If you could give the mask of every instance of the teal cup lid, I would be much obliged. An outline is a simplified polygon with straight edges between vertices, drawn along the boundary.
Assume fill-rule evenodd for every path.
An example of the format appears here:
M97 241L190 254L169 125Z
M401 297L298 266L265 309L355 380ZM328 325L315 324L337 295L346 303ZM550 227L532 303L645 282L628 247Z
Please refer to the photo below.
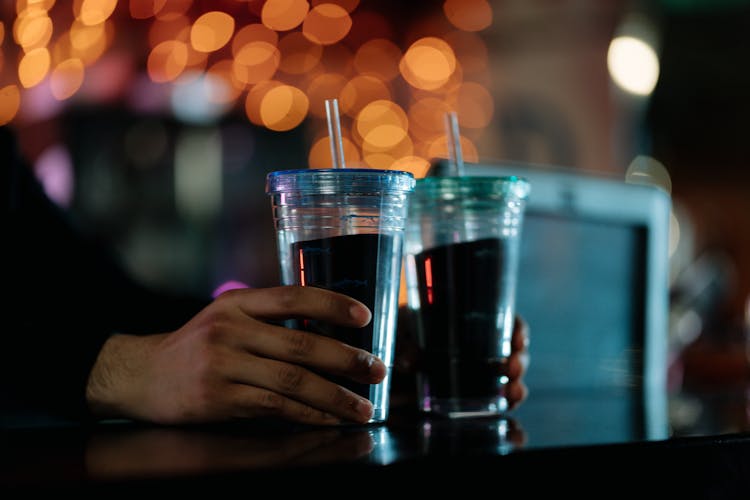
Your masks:
M470 197L471 198L513 198L522 201L527 199L530 191L530 184L525 178L514 176L448 176L444 177L429 177L421 178L416 181L415 196L426 199L449 199Z

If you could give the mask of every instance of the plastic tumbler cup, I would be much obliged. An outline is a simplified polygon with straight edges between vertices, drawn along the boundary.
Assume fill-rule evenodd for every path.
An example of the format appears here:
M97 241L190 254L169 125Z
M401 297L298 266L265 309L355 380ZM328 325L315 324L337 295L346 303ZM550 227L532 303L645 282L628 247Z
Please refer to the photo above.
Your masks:
M280 170L269 173L266 180L266 192L270 195L276 231L282 283L286 285L316 286L345 294L365 303L372 311L372 321L364 328L346 328L305 319L300 324L293 322L290 326L329 336L372 353L382 359L388 369L385 379L379 384L360 384L346 378L323 374L329 379L370 400L375 408L371 422L383 422L388 418L390 388L394 355L404 235L409 199L415 185L415 179L411 173L401 171L351 168Z
M423 358L417 382L418 402L422 411L450 417L474 416L502 414L509 408L504 389L508 381L505 370L511 347L522 220L530 185L526 180L516 177L485 177L455 176L418 179L410 203L410 212L405 241L407 300Z

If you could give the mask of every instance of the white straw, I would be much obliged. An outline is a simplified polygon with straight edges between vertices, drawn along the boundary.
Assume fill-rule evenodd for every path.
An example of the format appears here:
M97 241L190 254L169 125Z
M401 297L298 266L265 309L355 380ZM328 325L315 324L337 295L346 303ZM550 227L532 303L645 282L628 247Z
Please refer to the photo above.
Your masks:
M345 163L343 147L343 141L341 133L341 126L337 99L327 99L325 102L329 136L329 141L331 150L332 164L332 168L345 168Z
M457 114L456 112L451 112L446 115L446 124L448 141L448 146L451 164L456 176L464 176L464 165L463 158Z

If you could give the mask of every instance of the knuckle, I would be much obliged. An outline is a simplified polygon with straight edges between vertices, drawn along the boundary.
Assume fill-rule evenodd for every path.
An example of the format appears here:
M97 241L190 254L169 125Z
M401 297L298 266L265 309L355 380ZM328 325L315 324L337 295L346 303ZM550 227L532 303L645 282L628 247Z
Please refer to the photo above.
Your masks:
M246 293L245 289L235 288L224 291L217 296L214 301L222 304L228 302L233 302L237 298L242 295Z
M225 310L217 310L211 312L209 316L206 318L206 322L204 330L204 337L208 342L215 343L220 343L225 339L226 333L229 330L228 325L230 321L230 316Z
M285 398L278 394L270 391L264 391L260 396L258 403L259 405L265 412L273 414L278 414L282 413L285 406Z
M287 347L288 353L296 359L306 358L314 350L316 342L314 336L305 333L289 330L286 334L285 339Z
M293 365L285 365L277 371L277 378L280 388L284 391L294 393L300 389L305 377L305 372L303 368Z
M356 406L357 402L356 397L341 386L337 386L337 387L333 394L333 403L335 407L342 409L346 409L347 411Z
M195 356L192 369L201 387L209 385L215 378L217 373L217 368L223 364L221 357L215 350L204 346Z
M297 412L300 419L304 421L308 421L315 420L321 418L322 412L314 408L307 405L301 405Z
M299 303L300 299L300 291L297 287L291 286L286 286L278 288L277 299L279 306L286 310L288 309L292 309Z
M347 371L351 373L359 373L368 369L367 362L369 355L362 351L351 349L347 349L345 356L345 366Z

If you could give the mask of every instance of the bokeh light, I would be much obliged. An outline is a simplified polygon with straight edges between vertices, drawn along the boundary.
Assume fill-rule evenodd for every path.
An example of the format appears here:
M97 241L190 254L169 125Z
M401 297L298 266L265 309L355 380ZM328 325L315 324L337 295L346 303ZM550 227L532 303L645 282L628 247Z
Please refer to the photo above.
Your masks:
M311 71L319 62L322 56L323 48L319 45L312 42L300 32L290 32L282 37L279 41L278 48L281 54L281 58L279 70L289 74L303 74Z
M340 108L342 99L341 94L344 88L347 84L347 80L342 75L335 73L323 73L316 76L312 79L307 87L307 93L310 103L310 113L315 116L321 118L326 118L325 103L327 99L335 98L339 99Z
M26 51L41 47L45 47L51 38L53 30L53 24L46 10L40 8L35 6L30 6L20 12L14 24L13 30L14 34L14 40Z
M348 12L343 8L337 5L329 3L325 3L316 6L310 10L304 20L302 30L305 36L314 42L323 45L330 45L340 41L347 35L351 28L352 22Z
M147 19L153 17L164 7L166 0L129 0L129 13L132 18L137 19Z
M607 56L607 62L610 74L614 82L624 90L635 95L644 96L651 94L658 80L660 70L658 57L653 47L643 40L629 36L620 36L611 41Z
M263 123L267 128L277 131L285 131L290 130L299 125L306 116L309 108L309 101L306 95L298 88L290 85L279 85L269 90L263 97L260 107L260 116Z
M167 21L183 16L191 7L193 3L193 0L154 0L154 6L155 16L158 20Z
M76 96L100 102L129 96L128 104L136 111L167 113L186 123L212 123L239 107L251 124L274 131L285 132L307 123L309 165L330 166L324 100L338 98L348 163L379 168L400 165L417 175L424 174L431 158L445 153L445 113L456 111L465 133L474 140L492 122L495 107L489 87L487 46L478 33L492 23L494 13L486 0L443 1L443 8L413 22L401 35L375 5L363 6L359 0L226 0L203 3L192 0L75 0L65 8L61 2L17 0L15 19L9 24L0 24L0 42L5 38L0 68L7 72L9 55L16 51L16 81L2 89L1 121L36 120L56 114ZM474 144L464 136L466 158L471 159ZM128 40L145 52L122 50Z
M10 122L17 114L20 106L21 96L18 86L11 84L4 87L0 88L0 125L4 125Z
M18 69L18 75L19 81L23 87L29 88L39 84L47 75L50 66L51 60L49 51L45 48L36 48L26 53L19 62Z
M356 119L356 130L363 140L363 144L366 144L370 151L377 152L384 151L394 147L406 138L408 127L408 117L401 107L391 101L385 100L377 100L370 103L361 110Z
M154 47L149 55L147 63L148 73L151 79L156 82L166 82L175 80L182 72L186 67L188 56L188 51L186 43L175 40L163 42Z
M324 168L331 168L333 164L331 153L330 138L326 135L314 141L308 156L308 164L309 168L319 169ZM359 163L361 160L359 149L348 137L342 136L343 149L345 161L348 166L352 166Z
M294 29L304 21L309 9L309 3L305 0L267 0L262 8L261 15L262 23L269 28L278 31L286 31Z
M355 54L354 61L354 65L359 74L367 76L372 76L384 81L390 81L399 75L398 61L401 59L402 55L401 51L395 43L389 40L383 39L373 39L361 45Z
M471 32L480 31L487 28L492 24L493 14L492 8L487 0L446 0L443 5L443 9L446 17L453 25L462 30Z
M246 44L238 51L234 59L233 66L234 75L237 80L246 84L253 84L273 78L279 66L281 56L277 47L264 41L254 41Z
M117 0L77 0L73 2L73 10L76 17L85 25L91 26L103 23L112 15L117 5Z
M84 66L81 60L76 58L71 58L63 61L55 67L50 76L50 84L52 93L55 98L62 100L69 98L77 92L82 86L84 79Z
M264 126L260 108L266 93L278 86L284 85L281 82L273 80L268 80L256 83L247 94L244 107L247 118L252 123L259 126Z
M229 42L234 31L234 20L229 14L219 11L211 11L200 16L191 27L190 36L191 45L196 50L200 52L212 52L218 50Z
M494 111L494 99L488 90L483 86L477 83L471 82L465 82L459 86L456 106L459 111L459 121L462 127L476 129L482 129L489 126L493 117Z
M391 93L387 85L380 80L370 76L358 76L351 79L344 87L341 91L340 98L340 108L341 112L352 117L356 117L365 106L371 102L379 100L387 101L391 99Z
M447 83L456 68L456 60L452 49L445 41L435 37L425 37L413 43L406 52L400 62L399 68L404 79L415 88L430 90L437 89Z
M34 172L37 178L40 182L47 196L60 206L67 207L72 203L74 192L74 180L73 163L70 154L65 146L57 144L46 148L37 159L34 165Z

